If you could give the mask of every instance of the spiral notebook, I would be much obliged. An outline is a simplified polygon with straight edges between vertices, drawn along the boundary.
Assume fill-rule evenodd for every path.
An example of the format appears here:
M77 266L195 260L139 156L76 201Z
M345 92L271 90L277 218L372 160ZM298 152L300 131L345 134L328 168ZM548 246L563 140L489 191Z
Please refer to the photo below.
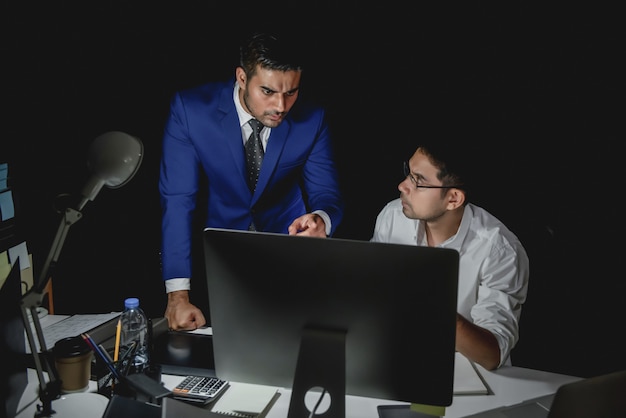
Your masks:
M276 400L280 395L276 387L258 385L243 383L235 383L231 382L231 386L227 389L225 393L210 406L210 410L223 415L244 418L263 418L271 408Z

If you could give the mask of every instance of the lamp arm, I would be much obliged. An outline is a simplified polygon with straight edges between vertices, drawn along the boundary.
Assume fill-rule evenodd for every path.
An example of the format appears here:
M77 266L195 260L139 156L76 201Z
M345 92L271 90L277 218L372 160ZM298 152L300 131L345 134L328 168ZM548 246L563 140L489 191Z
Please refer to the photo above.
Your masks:
M40 346L45 347L45 342L41 325L39 319L36 305L28 309L23 303L21 307L22 316L29 345L35 364L39 385L39 398L42 404L37 406L38 411L35 415L35 418L44 417L50 417L56 412L52 410L51 402L60 397L62 381L58 379L58 374L51 357L51 352L47 351L38 352L34 337L32 328L34 327ZM48 373L49 380L46 384L43 372L42 358ZM32 317L32 325L30 323Z
M82 213L78 210L71 208L67 208L63 219L62 219L38 280L28 292L21 298L21 311L29 346L34 360L39 382L39 397L42 402L42 407L38 408L38 412L34 417L49 417L56 412L52 411L51 402L59 397L61 392L61 382L58 377L58 373L51 358L51 354L48 350L39 318L37 308L41 306L44 295L44 290L53 274L52 274L60 254L69 229L73 224L82 218ZM42 358L50 380L46 384L43 372L44 368L42 362ZM38 348L35 339L35 335L39 344Z
M34 288L43 297L43 292L49 280L53 275L53 271L55 268L70 227L83 217L81 211L70 207L65 210L64 218L62 219L51 247L38 280ZM39 302L41 305L41 300Z

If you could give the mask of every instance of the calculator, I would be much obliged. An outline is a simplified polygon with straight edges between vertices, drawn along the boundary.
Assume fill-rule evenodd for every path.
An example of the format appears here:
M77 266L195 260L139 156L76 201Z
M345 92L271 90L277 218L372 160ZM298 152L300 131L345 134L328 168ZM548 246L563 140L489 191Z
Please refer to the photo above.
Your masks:
M208 404L219 397L229 385L228 381L215 377L200 376L188 375L172 390L173 397L177 399L194 403Z

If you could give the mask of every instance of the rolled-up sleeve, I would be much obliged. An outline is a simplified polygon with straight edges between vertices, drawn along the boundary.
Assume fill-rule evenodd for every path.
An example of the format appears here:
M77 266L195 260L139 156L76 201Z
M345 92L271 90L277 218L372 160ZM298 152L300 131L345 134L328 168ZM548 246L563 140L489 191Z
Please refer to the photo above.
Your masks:
M499 242L491 247L490 254L483 261L480 266L480 280L478 286L477 301L471 309L471 318L474 323L492 332L499 344L501 365L508 360L512 349L519 339L519 323L522 306L526 299L528 287L529 265L527 256L523 248L515 243Z

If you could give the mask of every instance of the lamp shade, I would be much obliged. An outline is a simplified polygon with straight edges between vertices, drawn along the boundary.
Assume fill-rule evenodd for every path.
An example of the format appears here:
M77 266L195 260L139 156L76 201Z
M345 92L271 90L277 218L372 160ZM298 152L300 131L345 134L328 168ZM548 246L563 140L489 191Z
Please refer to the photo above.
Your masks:
M125 133L117 131L113 131L101 135L95 139L90 148L88 156L88 166L94 175L99 177L108 188L117 188L122 186L128 182L134 175L138 169L141 163L143 155L143 145L141 141L135 137Z
M89 150L87 166L93 174L82 190L83 199L79 207L79 211L87 201L93 201L103 185L113 189L121 187L131 180L138 170L143 158L143 144L138 138L119 131L111 131L101 135L94 140Z

